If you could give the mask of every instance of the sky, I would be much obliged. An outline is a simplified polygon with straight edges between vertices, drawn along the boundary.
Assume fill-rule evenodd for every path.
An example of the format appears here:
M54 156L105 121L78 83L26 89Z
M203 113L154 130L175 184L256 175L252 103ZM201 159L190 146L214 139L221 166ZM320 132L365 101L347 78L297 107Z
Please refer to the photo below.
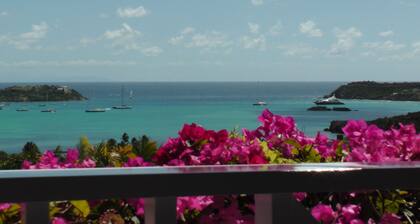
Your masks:
M301 0L146 0L137 1L85 0L60 1L54 0L20 1L4 0L0 2L0 82L89 82L126 81L350 81L363 80L386 81L420 81L420 0L356 0L348 1L326 0L315 1Z

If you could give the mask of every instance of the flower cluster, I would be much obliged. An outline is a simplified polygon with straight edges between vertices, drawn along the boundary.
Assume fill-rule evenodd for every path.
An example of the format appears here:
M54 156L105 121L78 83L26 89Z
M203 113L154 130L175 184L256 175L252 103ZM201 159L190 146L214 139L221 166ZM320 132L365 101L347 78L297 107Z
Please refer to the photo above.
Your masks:
M66 155L65 161L61 161L53 152L48 150L42 155L37 163L33 164L26 160L23 162L22 167L24 169L48 169L71 168L92 168L96 167L96 162L90 158L83 159L83 160L79 159L79 150L75 149L68 149Z
M299 156L302 156L301 151L304 149L308 149L315 152L325 159L335 157L339 141L337 140L331 140L325 135L318 133L315 138L308 137L303 132L298 129L294 120L292 117L283 117L272 113L268 110L264 110L258 119L263 124L255 130L243 130L243 135L248 139L252 139L257 138L262 141L267 141L269 149L279 151L283 157L291 159L298 159Z
M369 125L364 121L349 121L343 129L344 140L331 139L327 136L319 133L314 137L307 136L299 130L293 118L276 115L265 109L258 118L262 124L254 130L243 129L241 133L210 130L196 124L185 124L176 137L170 138L160 147L146 137L128 142L128 136L123 137L121 144L113 140L92 147L85 138L77 149L69 149L64 153L53 151L46 151L35 160L25 160L22 164L22 169L92 168L99 167L185 166L193 165L291 163L304 162L353 162L420 161L420 136L412 125L401 125L387 131L380 129L374 125ZM342 193L318 193L298 192L294 193L296 200L306 207L317 221L327 224L389 224L400 223L402 219L414 224L420 218L416 211L418 192L398 190L392 191L383 191ZM254 200L252 195L227 195L223 196L177 197L177 218L180 223L237 223L248 224L253 223ZM74 223L89 223L93 220L109 223L140 223L144 218L144 200L137 198L112 200L55 202L52 205L54 213L53 224ZM20 206L3 202L0 206L0 221L16 220ZM15 219L5 219L12 216Z
M347 124L343 129L351 149L345 161L373 162L396 161L403 161L420 160L420 137L416 133L414 125L400 125L399 129L395 128L388 131L383 130L374 125L368 125L365 121L361 120L357 121L353 120L347 123Z
M261 164L267 162L261 146L258 141L252 141L256 139L245 139L230 133L226 130L215 131L211 130L207 130L200 126L194 123L190 125L185 124L177 138L170 138L157 152L154 158L157 165L174 165L178 166L183 165L208 165L231 164Z
M360 219L360 214L362 210L361 205L349 204L343 206L339 205L337 206L337 210L333 210L333 208L329 205L322 204L318 204L318 205L312 208L311 211L312 216L318 221L322 223L329 224L333 223L342 224L376 224L377 222L370 218L366 222ZM397 224L401 223L400 221L400 217L392 213L386 213L380 218L379 224Z

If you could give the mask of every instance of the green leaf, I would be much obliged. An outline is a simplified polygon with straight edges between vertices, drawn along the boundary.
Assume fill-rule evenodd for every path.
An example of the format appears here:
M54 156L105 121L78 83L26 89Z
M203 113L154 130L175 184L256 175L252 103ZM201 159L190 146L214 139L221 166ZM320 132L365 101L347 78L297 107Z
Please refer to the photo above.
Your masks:
M78 200L76 201L70 201L70 203L84 216L82 217L87 217L89 215L90 211L90 207L87 201L85 200Z

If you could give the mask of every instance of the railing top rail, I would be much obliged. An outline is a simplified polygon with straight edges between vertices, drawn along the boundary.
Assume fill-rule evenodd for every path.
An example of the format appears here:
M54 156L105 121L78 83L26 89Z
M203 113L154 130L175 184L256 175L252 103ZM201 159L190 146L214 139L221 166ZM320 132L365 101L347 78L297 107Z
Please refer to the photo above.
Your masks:
M370 189L390 189L397 188L420 189L420 162L403 162L401 163L343 163L262 165L197 166L177 167L150 167L116 168L74 169L40 170L20 170L0 171L0 202L11 201L27 201L81 199L91 199L127 197L177 196L190 195L201 195L253 193L275 193L305 191L320 192L365 190Z
M54 177L63 177L104 176L115 176L138 175L160 175L183 174L200 174L223 173L244 173L255 172L259 173L270 172L294 172L298 173L307 172L315 172L322 173L369 170L409 169L416 169L420 170L420 162L403 162L381 163L358 163L351 162L347 163L311 163L289 164L257 164L235 165L214 165L192 166L162 166L140 167L127 167L91 168L52 169L13 170L0 170L0 179L23 178Z

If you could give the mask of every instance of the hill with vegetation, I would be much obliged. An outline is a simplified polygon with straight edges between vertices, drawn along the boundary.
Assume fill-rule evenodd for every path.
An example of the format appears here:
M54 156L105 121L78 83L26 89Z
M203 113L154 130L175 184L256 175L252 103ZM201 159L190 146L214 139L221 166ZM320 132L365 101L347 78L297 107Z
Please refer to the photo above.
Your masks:
M411 113L408 113L408 114L390 117L381 118L366 122L369 124L373 124L384 130L388 130L393 127L399 127L400 123L405 125L410 124L414 124L416 128L417 132L420 132L420 112L415 112ZM325 129L333 133L343 133L342 128L346 125L347 121L344 121L336 120L331 122L329 128Z
M343 99L357 99L380 100L407 101L420 101L420 82L381 83L369 81L364 81L362 82L352 82L341 86L332 92L329 96L335 95L335 97Z
M25 102L48 101L77 101L86 100L87 98L83 96L77 91L66 86L52 85L16 85L14 86L8 87L0 90L0 102Z

